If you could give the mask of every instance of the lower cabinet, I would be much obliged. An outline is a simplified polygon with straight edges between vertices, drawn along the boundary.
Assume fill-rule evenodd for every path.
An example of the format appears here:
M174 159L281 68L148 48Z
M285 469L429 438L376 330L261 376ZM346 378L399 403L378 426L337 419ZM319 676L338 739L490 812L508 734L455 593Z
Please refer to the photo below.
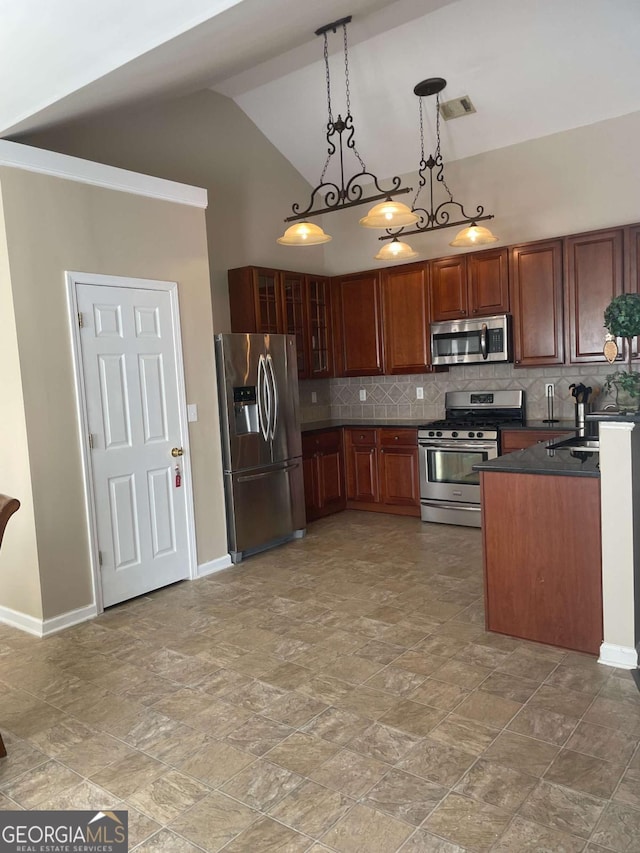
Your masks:
M347 487L347 507L420 517L419 471L417 437L417 430L384 428L370 429L345 428L345 444Z
M513 430L505 429L500 432L501 453L505 454L525 449L538 443L550 440L556 438L569 437L570 431L561 431L550 429L521 429Z
M344 463L341 429L332 429L324 431L306 434L302 438L303 463L306 513L308 522L345 509L346 505Z
M599 478L492 472L482 473L482 499L486 618L486 628L491 631L597 655L603 638L602 608L600 509L600 483Z

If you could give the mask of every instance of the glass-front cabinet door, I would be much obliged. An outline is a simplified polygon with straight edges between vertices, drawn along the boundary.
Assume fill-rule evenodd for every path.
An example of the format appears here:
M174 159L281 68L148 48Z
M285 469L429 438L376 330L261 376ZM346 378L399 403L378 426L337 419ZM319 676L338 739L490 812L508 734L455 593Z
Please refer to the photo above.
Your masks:
M256 304L256 331L266 334L274 334L279 332L278 278L280 274L275 270L254 269L254 289Z
M301 274L282 272L281 276L283 325L283 333L295 336L296 340L298 372L298 377L301 379L309 377L307 350L305 344L306 312L305 287L305 276Z
M330 320L330 279L309 277L307 290L308 296L308 335L310 354L310 361L309 378L325 378L333 375L332 352L332 342Z

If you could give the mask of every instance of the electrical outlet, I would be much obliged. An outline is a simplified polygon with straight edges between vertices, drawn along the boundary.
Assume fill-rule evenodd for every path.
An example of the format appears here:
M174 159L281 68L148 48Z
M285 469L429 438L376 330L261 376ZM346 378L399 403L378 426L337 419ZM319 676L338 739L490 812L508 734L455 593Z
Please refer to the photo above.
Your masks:
M554 383L546 383L545 386L545 396L548 397L553 397L555 391L554 387Z
M367 393L365 389L361 388L359 391L359 400L362 402L366 401L367 397Z
M317 403L317 392L313 391L311 393L311 403L313 404Z
M424 388L419 386L417 387L416 388L416 399L424 399Z

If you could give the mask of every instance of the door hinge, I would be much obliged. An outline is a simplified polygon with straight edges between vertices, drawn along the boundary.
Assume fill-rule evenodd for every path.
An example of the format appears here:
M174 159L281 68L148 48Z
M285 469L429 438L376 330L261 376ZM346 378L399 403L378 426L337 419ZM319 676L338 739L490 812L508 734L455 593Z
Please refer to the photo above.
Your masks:
M94 441L93 434L89 432L88 436L88 440L89 448L92 449L94 448Z
M78 324L79 328L83 328L84 325L83 320L83 316L82 312L78 312Z

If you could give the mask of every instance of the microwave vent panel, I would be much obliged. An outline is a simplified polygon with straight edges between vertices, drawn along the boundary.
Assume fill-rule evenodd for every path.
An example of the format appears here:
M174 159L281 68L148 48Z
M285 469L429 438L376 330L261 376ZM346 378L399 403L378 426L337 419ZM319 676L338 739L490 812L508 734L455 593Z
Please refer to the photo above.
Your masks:
M446 102L441 103L439 108L441 116L447 121L456 118L471 114L477 112L468 95L466 95L459 98L450 100Z

